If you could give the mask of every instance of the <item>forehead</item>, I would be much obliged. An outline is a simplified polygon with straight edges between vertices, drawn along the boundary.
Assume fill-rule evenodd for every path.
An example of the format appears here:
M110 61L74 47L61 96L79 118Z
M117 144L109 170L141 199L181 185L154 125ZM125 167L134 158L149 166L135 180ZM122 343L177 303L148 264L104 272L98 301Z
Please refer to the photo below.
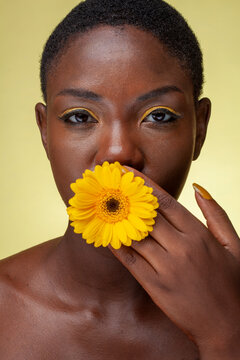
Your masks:
M157 86L175 86L180 87L183 92L193 94L193 89L191 80L186 72L180 65L178 59L170 55L168 51L159 40L150 33L129 25L115 27L107 26L100 26L85 33L74 36L70 41L48 77L47 86L47 97L48 101L56 97L59 92L66 88L76 88L97 89L100 94L102 91L107 98L108 94L111 98L113 92L116 97L124 93L126 97L133 97L137 92L141 93L143 88L149 87L149 90Z

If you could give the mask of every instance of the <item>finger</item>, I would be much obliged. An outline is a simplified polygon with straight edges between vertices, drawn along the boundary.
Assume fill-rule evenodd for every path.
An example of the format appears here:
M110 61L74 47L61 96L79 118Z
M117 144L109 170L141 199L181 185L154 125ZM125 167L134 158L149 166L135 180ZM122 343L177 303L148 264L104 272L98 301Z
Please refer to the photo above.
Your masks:
M135 169L128 166L124 166L128 171L132 171L136 176L141 176L144 180L146 185L153 188L153 194L158 198L159 208L155 210L159 212L177 229L182 232L191 232L196 229L196 228L201 222L193 215L173 197L148 177Z
M108 247L109 249L114 255L130 272L135 278L145 289L147 291L145 285L152 282L156 277L156 271L152 266L151 264L132 248L123 245L120 249L114 249L110 244Z
M150 235L149 236L139 242L137 241L133 241L131 247L154 268L155 271L159 273L161 270L162 266L165 266L165 262L167 254L168 253L165 248Z
M175 253L182 245L183 239L178 235L183 235L175 228L159 213L155 219L155 224L151 232L148 237L143 240L139 241L133 241L131 246L135 250L145 259L150 263L155 270L159 272L163 263L165 264L164 260L168 253ZM183 240L186 242L186 239Z
M240 241L238 236L228 216L221 206L217 203L205 189L194 182L193 186L195 190L195 194L196 200L206 220L208 228L215 238L235 256L240 257Z
M180 232L174 227L159 213L158 213L156 218L155 219L155 226L154 224L153 229L150 234L150 235L165 251L170 252L174 251L175 249L179 247L179 237L182 233Z

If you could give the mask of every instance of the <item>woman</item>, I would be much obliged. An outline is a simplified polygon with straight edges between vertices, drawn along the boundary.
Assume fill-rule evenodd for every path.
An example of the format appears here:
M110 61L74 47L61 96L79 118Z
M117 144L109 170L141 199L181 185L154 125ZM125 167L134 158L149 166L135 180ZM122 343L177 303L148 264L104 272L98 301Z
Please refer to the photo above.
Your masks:
M69 186L87 169L93 170L97 164L118 161L129 170L144 178L159 200L159 207L155 226L150 236L138 243L115 250L110 245L106 248L88 245L69 225L64 236L47 242L1 262L1 312L2 334L0 342L1 359L128 359L233 359L239 359L240 311L239 299L240 251L239 239L225 213L204 189L195 184L196 199L208 223L208 229L177 202L191 164L199 155L205 138L210 112L210 99L200 99L202 84L202 57L197 40L181 16L163 1L88 0L79 5L60 23L47 42L41 61L41 85L46 104L37 103L36 115L44 147L51 164L56 184L66 206L73 194Z

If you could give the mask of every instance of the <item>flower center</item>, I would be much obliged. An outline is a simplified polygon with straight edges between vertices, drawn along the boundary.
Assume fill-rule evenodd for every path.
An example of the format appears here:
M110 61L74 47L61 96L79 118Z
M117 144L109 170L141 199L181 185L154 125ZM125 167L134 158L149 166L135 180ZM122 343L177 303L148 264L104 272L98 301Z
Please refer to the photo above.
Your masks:
M112 189L106 189L101 195L97 203L96 210L97 215L104 221L109 223L113 223L121 221L128 216L129 212L129 201L127 197L123 195L121 191L117 189L118 190Z
M119 202L117 199L112 198L110 199L106 202L106 206L109 212L116 212L119 208L120 203Z

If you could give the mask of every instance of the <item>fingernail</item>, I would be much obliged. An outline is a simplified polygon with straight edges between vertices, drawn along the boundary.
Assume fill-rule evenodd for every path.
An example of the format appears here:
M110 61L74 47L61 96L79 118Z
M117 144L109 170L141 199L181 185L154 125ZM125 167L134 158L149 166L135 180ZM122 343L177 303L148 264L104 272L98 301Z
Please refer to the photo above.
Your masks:
M193 185L193 187L197 193L198 192L204 199L211 200L212 198L212 196L201 186L195 183L191 184Z

